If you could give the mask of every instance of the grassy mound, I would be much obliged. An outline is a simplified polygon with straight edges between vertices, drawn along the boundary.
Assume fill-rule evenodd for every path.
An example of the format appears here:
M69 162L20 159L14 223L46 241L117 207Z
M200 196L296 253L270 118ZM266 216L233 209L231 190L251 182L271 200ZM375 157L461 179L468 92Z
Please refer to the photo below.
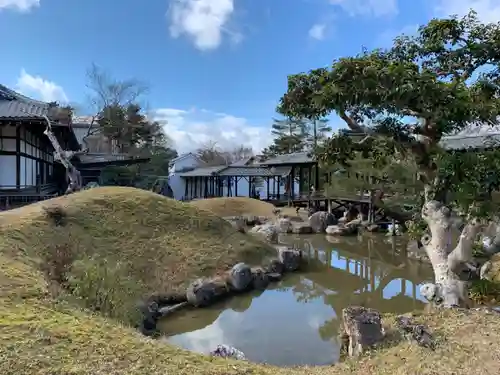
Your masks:
M146 191L129 188L98 188L9 211L0 215L0 253L4 262L11 264L11 272L2 276L2 293L11 292L21 296L35 288L42 288L45 279L51 295L71 299L76 298L87 307L123 321L134 321L137 301L152 294L180 291L190 281L200 276L214 275L238 261L256 263L264 256L272 253L273 249L251 236L236 232L232 227L218 216L189 205ZM18 275L14 280L13 273Z
M277 208L272 204L260 200L244 197L221 197L217 198L212 198L196 200L189 203L198 208L209 211L221 217L240 216L259 216L272 217L276 215L272 212ZM281 207L279 209L281 214L285 214L291 216L296 216L295 208L291 207Z
M236 231L216 216L188 205L166 199L152 193L124 188L101 188L84 192L0 214L0 372L7 375L30 374L46 375L121 374L133 375L154 374L205 375L294 375L379 374L383 375L426 374L469 374L473 372L496 375L500 353L497 341L500 331L498 316L479 313L445 312L420 316L419 320L429 325L437 334L440 344L435 352L423 349L389 332L390 339L385 346L358 360L345 362L336 366L284 369L205 357L178 349L162 342L145 338L133 329L89 309L81 309L82 304L120 319L131 300L151 291L177 290L195 275L212 274L225 268L230 259L252 260L268 253L269 247Z
M249 215L270 217L274 216L273 210L275 209L274 205L266 202L255 199L243 197L223 197L219 198L213 198L197 200L190 202L191 205L201 209L210 211L219 216L224 217Z

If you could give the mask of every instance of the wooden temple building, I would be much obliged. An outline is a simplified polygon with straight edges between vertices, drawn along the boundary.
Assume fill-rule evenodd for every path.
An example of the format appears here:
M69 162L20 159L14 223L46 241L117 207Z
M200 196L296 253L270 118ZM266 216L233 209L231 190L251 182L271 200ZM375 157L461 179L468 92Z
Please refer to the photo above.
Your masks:
M53 133L64 150L77 151L83 149L73 129L72 117L63 122L51 117L55 103L48 103L32 99L16 92L0 84L0 210L57 196L66 190L67 184L66 170L61 163L54 159L54 149L47 136L43 134L47 125L44 115L50 118ZM126 157L103 154L86 153L76 155L72 161L76 168L80 170L84 179L86 175L95 173L108 165L136 163Z

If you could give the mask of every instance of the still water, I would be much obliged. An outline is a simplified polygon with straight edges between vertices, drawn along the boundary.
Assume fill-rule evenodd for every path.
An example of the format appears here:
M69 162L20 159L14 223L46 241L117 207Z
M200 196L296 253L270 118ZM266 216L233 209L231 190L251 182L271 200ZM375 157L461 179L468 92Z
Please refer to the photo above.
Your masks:
M272 285L267 290L243 295L205 309L193 309L171 316L161 323L160 328L169 342L183 348L206 354L220 344L230 345L243 351L249 360L281 366L330 364L338 361L340 349L338 335L342 309L350 305L361 305L375 308L382 312L403 313L423 308L424 300L419 293L419 285L432 279L432 272L430 268L420 263L408 260L405 256L406 242L402 237L392 238L370 235L357 238L328 238L319 235L304 237L285 237L283 242L304 248L309 257L307 269L300 273L287 275L283 281Z

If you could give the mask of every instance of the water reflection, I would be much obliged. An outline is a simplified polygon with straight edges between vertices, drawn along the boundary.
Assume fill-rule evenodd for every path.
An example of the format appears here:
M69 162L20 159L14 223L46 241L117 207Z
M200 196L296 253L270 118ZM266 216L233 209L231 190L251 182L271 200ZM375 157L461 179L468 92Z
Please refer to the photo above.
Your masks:
M210 308L189 310L166 320L160 326L169 341L182 347L202 353L207 353L221 343L233 346L243 351L250 360L284 366L303 364L319 365L337 362L339 351L337 339L340 313L344 307L355 304L375 308L383 312L403 313L423 307L423 299L419 293L419 284L432 280L432 271L422 264L409 261L405 256L406 243L403 238L392 239L376 236L334 240L319 236L304 237L289 237L284 240L306 249L309 260L306 272L287 276L282 282L273 285L268 290L240 296Z

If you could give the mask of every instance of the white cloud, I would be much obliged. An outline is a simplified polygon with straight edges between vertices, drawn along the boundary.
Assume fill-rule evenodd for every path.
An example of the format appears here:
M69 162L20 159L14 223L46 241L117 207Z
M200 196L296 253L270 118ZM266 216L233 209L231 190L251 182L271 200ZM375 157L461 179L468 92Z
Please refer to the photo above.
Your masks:
M173 141L178 152L180 153L192 151L210 142L216 142L217 146L223 149L232 149L241 145L252 147L255 152L259 152L271 143L272 139L269 125L264 123L262 127L250 124L246 119L237 117L222 113L216 113L206 110L199 110L194 108L189 110L183 110L168 108L154 110L152 117L164 125L165 132Z
M497 0L438 0L435 10L439 16L444 17L455 14L461 16L463 16L469 12L472 7L477 13L479 18L484 22L500 22L500 2Z
M309 31L309 37L310 37L317 40L323 40L325 36L325 32L326 26L325 24L316 24L312 26Z
M224 33L228 36L233 43L239 43L243 36L239 33L229 30L228 24L234 11L234 0L172 0L168 15L170 19L170 33L172 37L177 38L184 35L191 39L196 47L201 50L212 50L217 48L222 42Z
M330 4L334 5L339 6L346 12L351 16L363 15L364 16L373 16L377 17L389 15L394 15L398 13L397 0L329 0Z
M47 102L56 101L62 103L67 103L68 100L67 96L62 87L51 81L46 80L39 76L33 76L29 74L23 69L22 69L15 88L22 94Z
M0 0L0 10L5 9L12 9L17 10L23 12L27 12L31 10L32 8L39 7L40 5L40 0Z

